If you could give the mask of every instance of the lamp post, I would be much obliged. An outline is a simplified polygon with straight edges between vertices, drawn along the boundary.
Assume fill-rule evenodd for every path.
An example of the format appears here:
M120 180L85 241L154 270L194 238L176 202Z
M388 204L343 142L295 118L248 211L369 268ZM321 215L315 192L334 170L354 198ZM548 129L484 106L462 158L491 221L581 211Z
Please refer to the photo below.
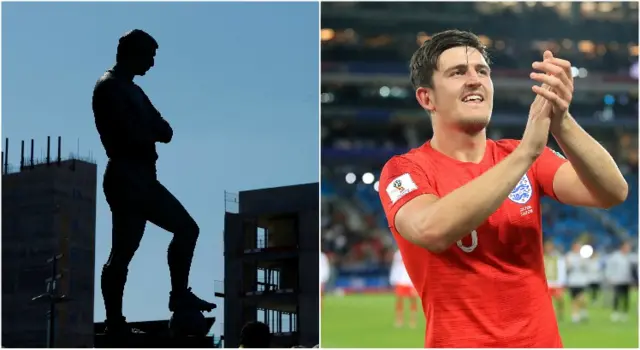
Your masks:
M47 292L31 299L35 302L40 301L48 302L49 306L49 310L46 314L47 318L47 348L51 348L55 347L55 308L57 304L71 300L65 295L58 295L57 286L57 281L62 278L62 274L58 273L57 268L57 262L62 258L63 254L59 254L47 260L47 263L50 263L52 267L51 272L51 276L45 280Z

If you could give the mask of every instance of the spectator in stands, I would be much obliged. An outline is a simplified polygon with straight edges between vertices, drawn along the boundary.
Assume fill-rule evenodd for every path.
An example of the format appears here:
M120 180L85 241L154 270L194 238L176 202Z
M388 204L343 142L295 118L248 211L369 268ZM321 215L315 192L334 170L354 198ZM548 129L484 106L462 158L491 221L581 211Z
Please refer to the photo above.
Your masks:
M271 341L271 335L269 327L265 323L257 321L253 321L246 324L243 328L241 332L240 339L240 348L269 348Z
M621 163L623 169L625 174L630 173L637 173L638 169L638 138L626 133L625 133L620 136L618 150L619 158L618 162Z
M627 161L627 166L629 170L629 173L636 174L638 174L638 153L636 152L628 154Z

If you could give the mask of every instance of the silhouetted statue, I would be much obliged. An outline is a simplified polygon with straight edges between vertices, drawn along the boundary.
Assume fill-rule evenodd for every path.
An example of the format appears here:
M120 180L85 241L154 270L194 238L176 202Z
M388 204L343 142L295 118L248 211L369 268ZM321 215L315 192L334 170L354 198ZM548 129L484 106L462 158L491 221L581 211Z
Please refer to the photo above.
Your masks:
M142 89L132 81L136 75L142 76L154 66L154 60L158 46L156 40L144 31L135 29L121 37L117 49L116 64L99 79L94 89L92 105L97 129L109 160L104 175L103 189L112 213L112 246L109 258L102 271L101 284L106 311L107 332L111 334L129 333L133 331L128 325L122 313L122 301L129 265L142 239L147 220L174 234L168 249L168 260L172 290L169 297L169 308L172 312L186 310L211 311L216 305L203 300L194 295L187 285L194 251L199 233L198 225L178 200L157 180L156 167L157 156L155 142L170 143L174 132L169 124L156 109Z

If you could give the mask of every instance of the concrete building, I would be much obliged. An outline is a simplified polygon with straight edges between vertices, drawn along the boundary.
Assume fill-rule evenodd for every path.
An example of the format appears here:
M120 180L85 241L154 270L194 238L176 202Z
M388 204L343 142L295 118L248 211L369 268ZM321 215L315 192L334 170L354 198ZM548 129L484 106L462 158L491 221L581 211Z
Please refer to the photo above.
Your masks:
M307 184L239 192L237 213L226 211L224 237L225 263L224 293L216 293L224 298L224 347L238 348L241 328L248 322L257 320L268 324L274 334L272 347L290 347L296 345L310 347L319 343L319 225L319 183Z
M2 347L46 347L48 338L46 314L50 305L46 300L35 301L31 299L48 291L45 279L53 277L52 264L46 261L54 256L63 254L57 262L57 273L61 275L56 281L58 295L66 295L70 300L56 305L55 347L93 347L94 277L97 167L93 163L77 160L68 160L23 166L11 173L6 162L3 167L2 188Z

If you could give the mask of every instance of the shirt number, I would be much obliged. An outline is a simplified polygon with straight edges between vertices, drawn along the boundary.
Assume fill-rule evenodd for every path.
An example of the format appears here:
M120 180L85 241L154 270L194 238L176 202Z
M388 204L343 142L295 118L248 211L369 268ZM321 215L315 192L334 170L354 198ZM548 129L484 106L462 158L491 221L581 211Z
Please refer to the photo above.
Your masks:
M478 244L478 239L477 232L478 231L474 230L471 233L471 245L469 246L465 246L462 241L462 240L457 241L457 245L460 249L466 253L469 253L475 250Z

